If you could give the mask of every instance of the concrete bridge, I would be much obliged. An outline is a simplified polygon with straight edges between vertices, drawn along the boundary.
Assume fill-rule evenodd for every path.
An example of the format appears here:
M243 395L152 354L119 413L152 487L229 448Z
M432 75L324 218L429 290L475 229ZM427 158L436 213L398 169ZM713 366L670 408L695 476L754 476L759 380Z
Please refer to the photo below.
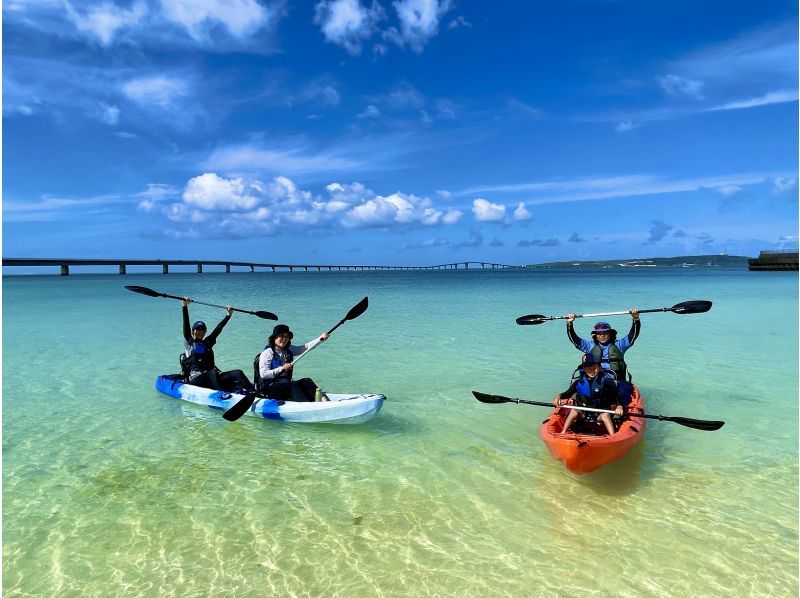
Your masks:
M208 260L148 260L126 259L75 259L53 258L22 258L4 257L2 261L3 267L59 267L61 276L69 276L71 267L86 266L118 266L119 274L127 274L128 266L160 266L163 274L168 274L170 266L185 266L196 267L197 273L202 273L204 266L225 266L225 272L231 272L231 267L244 267L255 273L256 269L276 271L313 270L319 271L400 270L412 270L475 269L500 269L525 267L484 261L472 261L456 262L426 266L347 265L297 264L285 264Z

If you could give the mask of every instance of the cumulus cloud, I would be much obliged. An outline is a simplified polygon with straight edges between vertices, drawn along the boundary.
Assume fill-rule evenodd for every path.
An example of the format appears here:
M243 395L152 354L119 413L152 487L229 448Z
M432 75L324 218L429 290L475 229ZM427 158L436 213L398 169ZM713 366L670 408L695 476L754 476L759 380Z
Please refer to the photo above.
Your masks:
M371 6L363 6L359 0L323 0L316 5L315 10L314 22L320 26L326 41L343 46L350 55L357 55L361 53L363 43L375 32L377 24L384 16L383 10L377 2L373 2Z
M668 74L658 78L658 82L663 91L672 96L687 97L698 100L705 99L702 91L704 84L702 81L689 79L678 75Z
M395 30L389 32L388 37L400 46L407 44L414 52L421 53L429 39L437 34L440 20L449 11L451 6L449 0L395 0L393 4L400 22L400 28L399 33Z
M77 11L70 2L65 2L64 7L69 18L79 31L97 39L104 47L111 44L117 31L123 28L137 26L148 11L146 4L138 0L128 10L106 3L96 5L84 11Z
M587 242L587 240L580 237L578 233L577 232L573 232L573 234L569 237L568 242L576 243L580 243Z
M501 222L505 220L506 214L506 208L504 205L492 203L487 200L482 198L473 200L472 210L476 220L484 222Z
M370 104L365 108L363 112L357 115L360 118L376 118L380 117L381 113L379 109L375 106Z
M526 206L524 202L519 202L518 207L514 210L513 214L513 218L518 221L525 221L533 219L533 214L527 210Z
M188 180L178 202L173 188L152 187L139 203L139 210L160 213L174 222L183 224L184 228L201 223L218 231L223 227L228 233L237 226L237 235L268 234L287 226L307 230L321 228L421 228L452 225L462 216L459 210L437 208L430 198L399 192L384 196L377 194L359 182L347 183L333 182L325 186L323 193L317 194L300 188L288 177L278 176L267 182L241 177L225 178L211 171Z
M258 201L254 196L250 195L241 178L231 179L224 179L213 173L206 173L190 179L183 194L184 202L186 206L209 210L246 211L255 207Z
M270 9L255 0L162 0L162 8L165 16L175 23L183 27L194 40L202 40L207 38L214 27L220 26L226 29L230 35L236 38L243 39L267 24L274 15Z

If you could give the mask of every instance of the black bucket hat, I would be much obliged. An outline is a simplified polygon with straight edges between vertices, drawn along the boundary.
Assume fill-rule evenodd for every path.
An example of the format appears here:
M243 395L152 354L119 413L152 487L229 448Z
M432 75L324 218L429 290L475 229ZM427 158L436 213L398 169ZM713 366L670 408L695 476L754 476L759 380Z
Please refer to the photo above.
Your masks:
M585 368L592 365L601 365L601 361L595 357L594 353L588 352L590 353L585 353L582 359L582 363L580 367Z
M202 321L196 321L192 326L192 330L198 330L202 329L203 330L207 330L207 328L206 324Z
M293 334L289 329L288 325L282 324L277 324L273 329L273 331L268 340L268 344L271 345L274 343L275 337L281 334L288 333L290 340L293 338Z

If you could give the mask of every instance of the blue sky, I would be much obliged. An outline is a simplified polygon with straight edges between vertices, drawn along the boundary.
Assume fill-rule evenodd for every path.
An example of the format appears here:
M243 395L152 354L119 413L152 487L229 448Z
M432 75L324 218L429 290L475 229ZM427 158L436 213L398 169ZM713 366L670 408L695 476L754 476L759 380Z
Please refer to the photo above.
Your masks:
M7 0L3 3L3 251L5 256L242 260L293 263L433 264L467 259L515 263L716 253L756 256L760 249L797 248L798 80L797 4L793 2L626 2L614 0L492 3L439 0L329 0L295 3L272 0L135 0L131 1Z

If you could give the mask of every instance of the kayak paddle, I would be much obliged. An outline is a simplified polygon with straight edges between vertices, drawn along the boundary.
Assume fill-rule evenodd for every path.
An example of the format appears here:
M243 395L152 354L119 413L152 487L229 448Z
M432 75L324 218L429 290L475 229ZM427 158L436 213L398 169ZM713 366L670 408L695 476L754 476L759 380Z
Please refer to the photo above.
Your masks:
M628 417L640 417L676 423L683 426L704 431L714 431L719 429L726 423L723 421L698 420L682 417L673 417L658 415L653 415L642 413L631 413ZM539 402L482 393L477 391L472 391L475 398L481 402L491 404L497 404L511 402L521 404L526 404L554 408L553 403ZM569 405L564 405L561 407L577 410L610 413L616 413L612 410L599 409Z
M694 300L680 303L670 307L659 308L653 309L639 310L639 314L645 313L664 312L672 312L678 314L684 314L703 313L709 311L712 306L712 302L704 300ZM544 323L545 321L567 319L569 316L548 316L537 314L529 314L516 319L517 325L536 325ZM611 312L587 314L576 314L574 318L621 315L629 314L629 311L621 311L617 312Z
M146 287L138 286L125 286L125 288L133 292L143 294L152 297L157 297L170 298L179 300L183 300L185 297L179 297L158 292ZM236 308L230 308L234 311L253 315L263 319L274 320L278 320L277 315L267 311L252 311ZM227 309L226 306L202 302L192 299L190 302L218 308Z
M252 393L247 395L235 404L222 415L227 421L236 421L248 411L255 401L257 397L257 393ZM360 302L350 309L343 319L326 333L330 336L337 328L347 321L355 319L365 312L368 307L368 297L364 297ZM300 355L291 362L294 364L319 345L316 345Z

